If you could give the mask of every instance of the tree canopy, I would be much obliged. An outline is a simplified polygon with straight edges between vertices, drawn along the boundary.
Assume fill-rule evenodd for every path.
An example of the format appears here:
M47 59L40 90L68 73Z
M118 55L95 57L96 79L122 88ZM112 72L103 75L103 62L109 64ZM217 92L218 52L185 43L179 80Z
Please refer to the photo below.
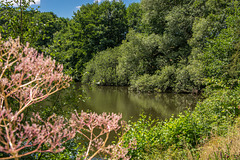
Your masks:
M1 5L0 12L5 15L0 18L0 24L1 34L4 39L11 37L15 38L21 35L23 43L28 42L39 51L42 51L64 65L65 69L64 71L70 75L76 80L88 83L97 83L103 85L126 85L140 91L139 87L143 88L149 84L145 84L145 80L154 78L151 91L155 90L157 91L168 90L180 92L191 92L195 90L201 90L206 84L209 79L221 79L229 83L234 83L238 81L239 67L238 63L239 53L239 38L238 29L239 1L228 0L224 1L208 0L185 0L181 1L177 0L143 0L139 3L133 3L127 6L121 1L110 1L106 0L100 3L85 4L73 15L72 19L59 18L54 13L48 12L42 13L36 10L31 9L28 3L24 4L20 7L14 7L8 3L4 5ZM164 75L171 79L168 83L165 79Z

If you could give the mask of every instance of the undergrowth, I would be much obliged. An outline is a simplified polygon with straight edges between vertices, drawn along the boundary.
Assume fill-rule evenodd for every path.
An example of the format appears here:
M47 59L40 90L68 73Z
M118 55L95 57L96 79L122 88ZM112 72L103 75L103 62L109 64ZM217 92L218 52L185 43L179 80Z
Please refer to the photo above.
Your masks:
M203 101L198 103L194 111L186 111L176 117L172 116L170 119L163 121L152 121L151 118L147 118L143 115L137 122L130 122L131 128L129 132L124 136L125 142L135 138L137 142L137 149L129 152L133 159L198 159L202 157L200 153L200 146L207 144L213 135L218 136L226 135L229 131L229 126L232 126L239 114L240 94L240 87L233 90L227 89L221 89L217 90ZM224 149L223 151L219 150L215 151L216 156L228 154L228 150Z

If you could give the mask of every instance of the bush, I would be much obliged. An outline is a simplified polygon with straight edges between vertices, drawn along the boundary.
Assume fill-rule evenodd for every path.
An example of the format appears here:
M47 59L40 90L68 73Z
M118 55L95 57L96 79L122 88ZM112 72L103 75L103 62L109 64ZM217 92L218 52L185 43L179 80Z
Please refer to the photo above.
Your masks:
M198 104L193 113L194 118L197 120L198 124L200 124L204 126L205 134L209 135L216 132L218 134L222 134L226 133L227 129L228 126L233 124L233 123L235 119L239 114L240 113L238 107L240 103L240 87L237 87L235 90L223 89L218 90L202 102Z
M84 83L88 83L102 85L117 85L118 83L118 77L116 73L116 68L118 64L118 60L119 54L118 48L113 48L115 49L110 49L103 51L99 53L89 62L88 62L82 78L82 82Z
M144 159L144 156L147 155L152 154L154 150L159 150L161 147L158 139L157 138L162 132L161 133L161 128L157 127L156 127L159 122L156 120L152 120L151 117L147 117L146 115L142 114L141 113L139 120L136 122L129 122L130 124L130 130L124 135L123 139L127 142L132 140L136 140L137 144L136 150L131 150L129 151L129 155L131 155L133 159L137 158L138 159Z
M204 85L203 82L204 81L203 68L204 68L201 62L199 61L193 60L192 59L190 64L186 66L184 65L179 67L176 71L176 85L174 86L174 90L177 92L196 93L202 89Z
M154 92L152 91L160 92L164 92L168 90L170 90L174 87L175 75L175 67L173 66L167 66L162 69L162 70L157 72L156 74L151 76L151 75L146 74L142 76L139 76L136 80L132 80L131 83L131 89L134 90L142 92Z
M211 135L223 135L227 133L228 127L234 123L235 118L239 115L239 111L238 107L240 103L240 86L234 90L221 89L217 91L201 102L198 103L194 111L192 112L187 111L175 118L173 117L168 120L164 122L158 122L154 125L150 120L142 119L147 117L143 117L137 122L131 124L131 129L125 136L126 140L136 137L137 143L137 149L128 153L134 158L139 158L146 157L143 159L150 159L158 155L158 157L162 156L164 160L165 159L172 159L164 156L168 156L173 157L180 154L181 156L190 154L194 154L195 147L202 144L206 143ZM147 148L151 148L148 151Z

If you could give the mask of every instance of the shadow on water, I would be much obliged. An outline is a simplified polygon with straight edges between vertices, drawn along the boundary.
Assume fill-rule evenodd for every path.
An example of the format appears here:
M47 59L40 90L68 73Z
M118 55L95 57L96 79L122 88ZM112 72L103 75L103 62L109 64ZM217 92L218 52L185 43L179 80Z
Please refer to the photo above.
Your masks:
M168 118L172 115L176 115L182 112L188 108L193 109L198 101L199 97L187 94L180 94L168 93L156 94L138 93L130 92L127 87L95 87L83 86L78 83L72 85L68 88L57 93L51 96L43 102L37 104L32 108L35 112L39 111L43 114L51 113L51 114L55 113L60 115L64 115L65 117L69 117L71 112L75 110L79 112L84 111L91 111L95 112L99 114L103 112L107 112L122 113L124 120L129 120L136 121L139 117L142 112L147 115L151 114L153 118L162 119Z

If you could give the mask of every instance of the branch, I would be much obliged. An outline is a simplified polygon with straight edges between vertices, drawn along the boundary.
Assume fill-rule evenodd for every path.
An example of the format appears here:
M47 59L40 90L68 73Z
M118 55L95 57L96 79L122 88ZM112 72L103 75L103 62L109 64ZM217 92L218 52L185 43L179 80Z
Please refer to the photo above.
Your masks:
M102 147L98 149L89 159L91 160L93 158L104 148L109 137L109 133L107 133L106 136L106 138L102 146L100 146Z

